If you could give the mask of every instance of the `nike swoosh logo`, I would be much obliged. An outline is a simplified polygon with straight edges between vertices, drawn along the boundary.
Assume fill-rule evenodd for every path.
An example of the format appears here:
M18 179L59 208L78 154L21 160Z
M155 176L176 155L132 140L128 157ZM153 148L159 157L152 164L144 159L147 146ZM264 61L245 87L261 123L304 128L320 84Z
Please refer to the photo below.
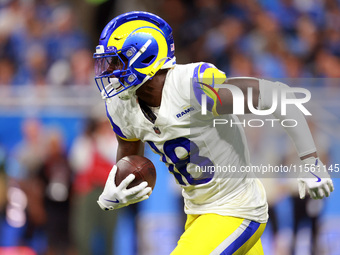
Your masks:
M109 202L115 203L119 203L119 200L117 198L115 201L106 199L103 199Z
M315 173L309 172L318 179L316 182L321 182L321 178L314 174Z
M315 182L321 182L321 178L316 175L315 174L311 172L311 174L317 178L318 180ZM318 164L318 159L316 159L315 166L319 165Z
M122 37L115 37L114 39L119 41L120 40L124 38L124 36L120 36Z

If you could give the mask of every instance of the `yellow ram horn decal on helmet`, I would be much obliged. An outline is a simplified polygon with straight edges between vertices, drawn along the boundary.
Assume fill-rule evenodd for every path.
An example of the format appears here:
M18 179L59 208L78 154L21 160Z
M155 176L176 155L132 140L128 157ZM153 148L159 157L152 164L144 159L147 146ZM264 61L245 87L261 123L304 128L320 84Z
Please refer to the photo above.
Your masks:
M159 29L148 28L146 27L147 28L142 28L137 30L136 33L146 33L151 34L156 41L158 45L158 52L157 57L154 61L153 64L147 67L143 68L136 68L137 71L141 73L145 74L149 76L152 76L160 69L161 65L166 61L168 49L166 41L162 33Z
M131 33L139 28L147 26L148 27L152 27L156 29L159 29L155 25L149 22L141 20L135 20L127 22L121 25L117 28L115 30L111 35L108 42L107 46L113 46L117 48L117 51L121 49L126 39Z

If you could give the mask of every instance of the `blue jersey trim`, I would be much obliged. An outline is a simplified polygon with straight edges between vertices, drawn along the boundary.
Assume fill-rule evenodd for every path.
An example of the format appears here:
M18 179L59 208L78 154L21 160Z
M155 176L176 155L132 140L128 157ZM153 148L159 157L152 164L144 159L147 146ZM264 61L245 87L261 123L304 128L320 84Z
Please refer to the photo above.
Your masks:
M107 104L105 104L106 112L106 114L111 124L113 131L119 136L126 139L128 138L123 134L121 130L113 121L109 113L107 108Z

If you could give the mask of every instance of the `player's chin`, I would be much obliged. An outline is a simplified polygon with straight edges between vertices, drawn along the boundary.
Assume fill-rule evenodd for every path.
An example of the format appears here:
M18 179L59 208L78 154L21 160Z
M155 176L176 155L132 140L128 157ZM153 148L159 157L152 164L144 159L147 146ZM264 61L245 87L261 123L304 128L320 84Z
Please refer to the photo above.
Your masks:
M140 87L135 91L135 95L138 97L142 96L144 94L144 90L142 85L141 87Z

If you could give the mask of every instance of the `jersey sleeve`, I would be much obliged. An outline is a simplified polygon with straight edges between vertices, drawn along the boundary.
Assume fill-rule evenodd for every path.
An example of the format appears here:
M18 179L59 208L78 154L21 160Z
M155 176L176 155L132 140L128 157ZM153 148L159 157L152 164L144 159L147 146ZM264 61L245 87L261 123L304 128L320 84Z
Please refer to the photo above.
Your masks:
M135 137L133 133L127 124L128 123L124 123L124 119L119 117L124 115L123 114L119 114L119 112L117 112L117 108L109 107L112 105L105 103L106 110L106 114L109 121L113 130L117 136L118 135L121 139L128 141L138 141L139 139ZM116 118L111 117L116 115ZM111 112L114 111L114 113Z
M225 73L218 69L212 64L208 63L199 63L194 69L192 79L192 87L193 93L197 103L202 107L206 107L207 111L212 112L216 117L217 115L216 108L217 104L222 104L221 100L218 94L218 88L216 88L216 84L223 84L226 79ZM206 106L205 103L205 99L206 97Z

